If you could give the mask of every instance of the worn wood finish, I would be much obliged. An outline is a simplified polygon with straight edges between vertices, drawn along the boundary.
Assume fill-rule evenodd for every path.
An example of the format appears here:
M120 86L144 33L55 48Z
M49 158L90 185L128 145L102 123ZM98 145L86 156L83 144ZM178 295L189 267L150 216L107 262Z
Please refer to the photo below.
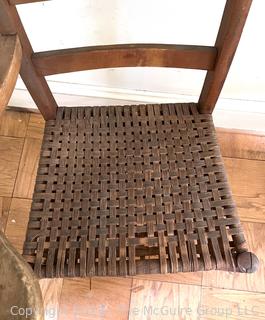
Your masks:
M93 69L123 67L141 67L145 66L162 67L188 68L195 69L209 70L213 69L216 56L216 49L213 47L199 46L177 45L147 44L124 44L120 45L114 45L86 47L71 49L66 49L51 51L36 53L33 56L33 62L39 74L46 75Z
M15 7L9 5L7 0L0 0L0 33L7 34L17 33L19 37L23 49L22 62L21 67L20 74L24 82L34 101L38 107L42 114L46 120L54 119L56 115L57 105L55 100L52 94L44 77L37 73L33 64L31 58L33 51L17 11Z
M217 60L216 59L215 69L207 73L201 94L199 100L199 111L202 113L212 113L213 110L223 86L225 80L237 48L244 26L252 1L253 0L227 0L223 16L218 34L215 45L218 51Z
M49 1L51 0L8 0L11 5L17 5L31 3L40 2Z
M206 77L199 101L200 106L199 111L202 113L211 113L220 93L234 55L249 11L252 0L227 0L215 47L189 46L143 45L107 46L103 47L68 49L38 53L34 54L16 10L14 6L8 4L7 0L0 0L0 31L6 33L13 33L17 31L23 46L23 57L22 62L21 75L28 89L37 105L46 119L55 119L57 105L43 76L53 74L109 67L142 66L177 67L192 68L196 68L209 70ZM27 1L13 0L12 4L29 2ZM30 59L33 54L34 66Z
M20 68L22 55L22 51L19 39L17 35L3 35L2 36L0 32L0 115L6 106L10 98L14 88Z

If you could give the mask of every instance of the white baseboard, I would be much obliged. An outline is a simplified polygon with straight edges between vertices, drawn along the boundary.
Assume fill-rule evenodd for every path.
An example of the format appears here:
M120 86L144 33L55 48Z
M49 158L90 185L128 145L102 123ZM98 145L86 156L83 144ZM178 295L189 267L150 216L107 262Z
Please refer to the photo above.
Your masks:
M69 106L78 105L80 106L85 105L90 106L101 105L153 103L188 102L196 102L198 97L194 95L176 94L170 93L146 91L96 86L85 84L68 83L53 81L47 81L59 105ZM265 101L241 100L220 98L213 114L215 125L219 127L265 132ZM26 89L23 83L19 79L9 104L11 106L27 108L37 108Z

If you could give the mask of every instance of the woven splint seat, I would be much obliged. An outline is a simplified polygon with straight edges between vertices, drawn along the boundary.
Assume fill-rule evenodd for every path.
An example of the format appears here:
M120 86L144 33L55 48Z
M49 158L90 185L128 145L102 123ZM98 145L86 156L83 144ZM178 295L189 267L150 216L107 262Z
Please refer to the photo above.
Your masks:
M121 276L145 273L168 273L216 269L246 272L254 272L258 266L258 258L247 247L227 182L211 116L232 62L251 4L252 0L227 0L214 46L148 43L132 43L94 46L34 52L14 4L37 1L14 1L0 0L0 33L7 35L18 34L22 49L20 74L30 94L46 121L46 125L33 200L23 252L24 257L39 277L92 276ZM63 108L58 106L45 79L48 75L96 69L123 67L163 67L208 70L197 103L130 106L88 107ZM11 90L5 84L4 88L8 97Z
M32 207L24 250L24 256L28 262L32 263L35 272L41 277L83 276L96 275L134 275L140 273L160 273L217 269L236 270L236 264L234 259L238 253L244 251L244 238L232 199L216 139L211 115L203 115L198 113L196 104L158 104L153 105L63 108L59 108L56 120L47 121L46 126Z

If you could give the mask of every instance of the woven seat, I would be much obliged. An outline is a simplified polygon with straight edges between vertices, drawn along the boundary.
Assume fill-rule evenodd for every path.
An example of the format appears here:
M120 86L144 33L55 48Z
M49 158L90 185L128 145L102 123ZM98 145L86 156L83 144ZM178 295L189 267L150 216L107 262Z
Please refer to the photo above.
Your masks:
M198 113L196 104L160 104L154 105L98 107L59 108L56 120L47 120L33 201L24 249L24 256L40 277L82 276L101 275L134 275L140 273L165 273L216 269L236 270L235 255L244 250L245 242L231 196L215 135L212 116Z
M113 44L34 52L15 6L20 3L35 2L37 0L0 0L0 34L12 36L17 33L22 49L22 58L20 74L32 98L46 121L46 126L23 254L39 277L92 276L123 276L144 273L168 273L216 269L246 272L255 272L259 264L256 255L248 251L232 199L215 134L211 115L220 94L238 45L248 14L252 0L227 0L214 46L177 44L141 43ZM57 74L98 69L125 67L156 67L207 70L198 103L130 106L92 107L63 108L58 106L45 77ZM9 94L6 84L3 89Z

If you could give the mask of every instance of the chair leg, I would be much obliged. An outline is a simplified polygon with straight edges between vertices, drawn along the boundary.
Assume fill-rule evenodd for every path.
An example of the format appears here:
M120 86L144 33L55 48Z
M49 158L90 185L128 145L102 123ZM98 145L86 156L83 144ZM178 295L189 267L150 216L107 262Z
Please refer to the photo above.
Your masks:
M237 259L237 263L239 270L240 271L244 273L252 273L256 272L259 266L259 261L257 257L254 253L246 251L239 254L238 253Z

